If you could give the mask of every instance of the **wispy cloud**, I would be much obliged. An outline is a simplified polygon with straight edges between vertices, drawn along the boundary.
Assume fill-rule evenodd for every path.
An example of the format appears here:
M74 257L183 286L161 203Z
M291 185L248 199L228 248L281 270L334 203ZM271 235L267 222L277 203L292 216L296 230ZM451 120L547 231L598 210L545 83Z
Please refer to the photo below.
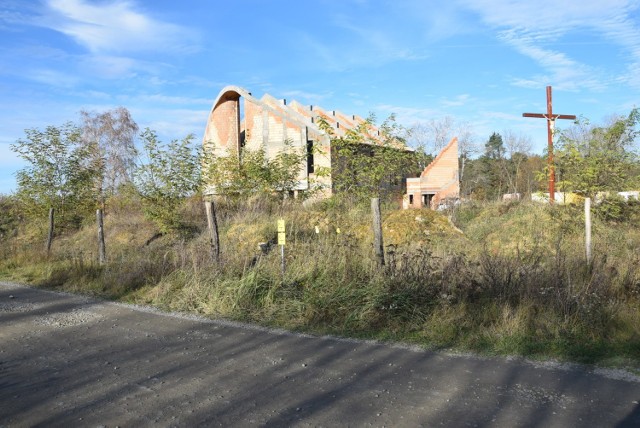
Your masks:
M460 4L476 12L485 24L497 30L499 39L520 53L530 58L543 68L546 74L513 79L513 84L520 86L539 86L552 81L557 86L570 90L584 87L594 90L602 90L614 80L622 80L630 84L640 85L640 33L640 26L631 16L640 6L636 0L614 0L603 2L597 0L578 2L573 1L543 0L532 2L524 2L516 0L460 0ZM604 41L612 42L628 56L627 70L604 71L600 68L578 61L562 50L561 38L586 29L596 31ZM617 72L617 76L611 76L611 72Z
M549 49L540 46L538 38L523 31L513 29L499 33L499 38L514 48L520 53L530 58L539 64L549 74L545 75L538 75L528 78L515 78L512 83L517 86L530 87L537 87L544 86L545 82L554 81L557 89L572 90L585 87L594 90L603 90L606 84L600 72L595 68L572 59L565 54L557 50Z
M290 38L305 55L316 59L309 63L328 71L343 71L363 67L376 67L399 61L413 61L428 58L429 52L422 43L424 35L414 32L414 29L421 29L420 23L404 14L400 15L405 21L406 27L399 30L397 25L391 23L390 15L397 16L402 6L386 7L387 6L374 7L365 3L357 5L346 3L330 9L322 24L325 28L323 36L317 37L318 31L299 30L297 36Z
M329 98L333 96L333 92L319 93L314 93L298 90L291 90L282 92L281 93L283 96L299 102L309 102L318 103Z
M468 94L462 94L454 97L441 100L441 105L445 107L456 107L465 105L470 102L471 96Z
M444 40L452 38L456 36L468 34L477 31L477 24L468 15L468 9L458 6L455 1L439 2L435 8L430 2L422 0L408 0L410 1L401 2L394 4L394 7L400 7L405 22L415 20L419 23L420 33L420 38L427 43L440 43Z
M427 56L425 53L417 51L414 47L404 44L397 40L398 32L390 30L381 26L361 24L356 26L353 19L342 16L337 16L333 22L336 26L345 30L352 35L352 40L355 40L357 48L362 50L369 60L371 59L384 62L392 60L406 60L421 59ZM348 55L354 55L355 51L350 50ZM367 54L374 54L372 57Z
M26 77L32 80L45 85L53 87L71 88L78 84L78 78L72 75L57 70L49 69L37 69L30 71Z
M34 70L24 75L36 81L63 87L79 82L83 75L105 79L119 79L136 77L141 74L149 76L157 75L160 69L168 67L157 59L167 55L189 53L201 49L199 34L190 28L155 18L148 12L141 9L136 2L129 0L115 0L97 3L86 0L43 0L39 8L29 4L19 9L16 5L0 12L0 26L4 23L15 31L19 31L22 26L38 26L56 31L67 36L87 51L81 52L46 46L29 45L21 46L21 51L13 55L41 61L47 59L60 62L61 68L68 69L75 79L58 72L58 77L45 70Z
M131 101L140 102L146 102L155 104L172 105L204 105L208 106L213 100L208 98L204 98L180 96L172 96L160 94L142 94L131 97Z
M391 114L395 114L399 123L408 124L413 124L430 120L431 119L443 115L439 109L435 108L426 108L410 107L386 104L380 104L375 106L375 112L382 112L385 117Z
M128 57L107 55L93 55L86 57L81 60L81 65L86 71L95 76L106 79L121 78L127 78L134 77L138 71L145 68L145 62Z
M105 53L114 54L135 53L149 51L162 52L177 51L181 52L190 51L198 47L198 37L192 30L169 22L165 22L154 18L137 9L131 1L118 0L107 3L94 4L84 0L47 0L46 5L49 13L41 20L41 25L51 28L68 36L94 53Z
M303 51L316 59L309 63L316 68L320 68L331 71L342 71L349 70L355 67L376 67L397 61L412 61L427 58L428 54L424 52L420 52L400 44L396 45L389 41L385 41L383 33L371 34L368 39L358 37L350 43L330 42L302 33L295 40Z
M204 124L206 123L208 112L206 109L195 110L189 109L153 109L145 108L144 112L138 111L134 108L131 113L136 117L141 117L139 124L141 128L148 127L157 131L163 139L169 139L182 138L190 134L195 136L196 141L201 138L204 131Z

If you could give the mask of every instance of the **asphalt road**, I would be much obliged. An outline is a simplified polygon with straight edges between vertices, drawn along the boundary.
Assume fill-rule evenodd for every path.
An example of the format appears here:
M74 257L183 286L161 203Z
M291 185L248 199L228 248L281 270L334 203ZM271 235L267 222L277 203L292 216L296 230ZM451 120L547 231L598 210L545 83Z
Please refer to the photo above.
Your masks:
M548 363L536 364L524 361L430 352L401 346L324 337L314 337L221 321L161 313L154 310L0 283L0 427L27 426L268 426L382 426L394 427L435 426L460 427L640 427L640 378L627 373Z

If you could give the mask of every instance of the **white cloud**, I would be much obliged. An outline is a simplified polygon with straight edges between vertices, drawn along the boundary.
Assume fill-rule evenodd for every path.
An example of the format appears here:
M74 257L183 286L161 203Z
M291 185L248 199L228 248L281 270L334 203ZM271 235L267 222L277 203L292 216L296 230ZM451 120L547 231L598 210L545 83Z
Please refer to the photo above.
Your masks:
M78 81L77 77L71 75L67 73L50 69L37 69L30 71L27 75L27 77L34 81L53 87L71 88L77 85Z
M469 102L471 98L469 94L462 94L454 97L441 100L441 105L444 107L453 107L462 106L468 103L470 103Z
M459 0L460 4L477 13L485 24L499 31L499 39L539 64L548 74L524 78L514 79L513 83L520 86L539 85L553 81L555 86L570 90L585 87L594 90L604 90L613 80L624 81L630 84L640 85L640 28L632 16L640 6L637 0L613 0L605 2L597 0L582 1L558 0L521 1L517 0ZM612 42L628 55L626 70L617 70L618 77L611 77L599 68L577 61L561 50L562 44L558 43L563 36L570 35L584 29L593 30L606 41Z
M94 53L117 54L150 51L192 51L197 45L197 35L187 28L155 19L137 10L132 2L124 0L118 0L107 3L96 4L90 3L85 0L46 0L49 14L41 20L40 24L65 34Z
M395 114L398 122L405 125L408 125L429 120L443 115L443 112L438 109L430 108L425 108L409 107L385 104L380 104L375 106L374 111L383 112L384 116L391 114Z
M213 101L213 99L203 98L198 98L182 96L171 96L160 94L152 94L148 95L137 95L130 98L137 103L142 102L147 102L151 103L155 105L161 104L168 105L185 105L202 104L209 106Z
M101 55L93 55L82 59L81 64L91 75L106 79L123 78L130 78L136 76L136 70L144 69L144 62L135 60L131 58L121 56Z
M304 91L298 90L290 90L281 92L282 95L288 99L295 100L301 103L308 102L318 103L329 98L333 96L333 92L319 93L312 93Z
M597 69L581 63L570 58L565 54L556 50L542 48L537 42L537 38L520 32L516 30L510 30L499 33L499 38L513 47L522 54L532 59L545 69L550 74L526 79L519 78L512 81L516 86L533 87L539 87L550 81L555 82L556 89L575 90L579 87L595 90L603 90L606 83Z
M485 23L495 27L511 27L543 32L537 36L547 38L556 36L568 29L583 26L598 27L604 20L626 14L634 2L626 0L611 0L604 2L597 0L587 0L579 2L571 0L542 0L525 2L518 0L460 0L461 4L477 12Z
M194 134L196 143L202 138L209 111L206 109L197 110L187 109L149 109L139 110L135 108L131 110L134 117L140 117L138 123L141 128L149 128L155 130L163 141L167 142L172 139L180 139L190 134Z
M353 20L340 15L335 21L336 26L346 30L354 36L356 41L357 49L352 50L348 50L348 55L358 57L360 62L363 58L367 62L372 60L385 62L395 60L411 60L424 58L426 55L418 52L396 40L397 34L395 31L391 31L371 25L358 25L354 24ZM358 55L358 50L365 54L364 56Z
M398 11L403 6L399 6L385 9L381 7L373 11L360 9L359 19L354 19L354 10L345 8L342 12L331 12L326 24L329 25L330 37L318 37L316 33L305 30L298 33L292 40L306 56L310 55L317 59L309 62L315 67L320 66L330 71L342 71L351 69L355 67L376 67L399 61L413 61L423 59L429 56L421 41L415 35L413 30L417 23L413 20L405 20L406 28L399 29L391 23L390 15L397 15ZM401 19L406 19L404 14Z

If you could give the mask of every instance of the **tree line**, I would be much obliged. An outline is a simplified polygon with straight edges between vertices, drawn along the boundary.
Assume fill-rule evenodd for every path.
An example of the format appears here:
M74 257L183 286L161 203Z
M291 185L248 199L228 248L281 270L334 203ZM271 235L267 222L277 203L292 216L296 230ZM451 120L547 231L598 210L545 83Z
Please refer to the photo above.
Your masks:
M162 232L180 229L176 208L181 198L197 190L200 182L199 151L193 143L193 136L189 135L181 140L175 140L166 145L159 141L156 132L146 128L140 135L142 146L139 150L136 145L139 128L126 108L121 107L101 113L81 111L81 124L68 122L60 126L48 126L44 129L32 128L25 130L25 136L12 145L12 150L26 161L26 166L17 172L17 191L14 195L20 215L27 220L37 221L46 217L47 210L54 209L56 213L56 229L60 231L77 228L99 208L107 211L110 199L117 195L128 195L139 199L145 214L156 223Z
M0 225L0 234L6 234L17 217L28 220L45 219L50 208L55 208L58 230L79 227L98 208L108 211L110 199L118 195L128 195L139 202L146 217L155 223L161 233L180 231L185 227L179 213L180 205L186 196L202 192L204 184L214 186L218 194L238 198L257 193L284 195L297 186L300 168L310 154L287 141L278 155L270 159L263 148L235 152L231 148L225 156L214 157L210 152L204 153L192 134L165 144L159 140L156 132L148 128L141 131L126 108L120 107L101 113L82 111L80 122L25 130L25 136L12 145L12 149L26 162L26 166L17 172L17 192L11 197L19 207L11 216L7 197L0 198L0 206L6 214ZM417 176L454 132L459 136L461 193L462 199L499 200L504 193L519 193L523 195L546 190L546 153L532 155L530 138L510 132L494 133L482 144L474 144L467 126L453 127L451 119L405 130L391 117L380 126L382 138L377 145L365 145L374 117L338 138L328 124L320 120L319 124L330 137L333 149L339 160L333 171L316 171L315 176L331 175L334 189L361 202L371 197L394 198L402 190L401 181L408 174ZM640 167L636 147L640 111L634 108L627 116L612 118L606 125L593 125L583 118L556 136L555 164L559 190L576 192L590 197L599 191L637 189L640 185ZM395 149L412 140L416 149L412 152ZM323 189L310 183L309 194Z
M531 139L508 130L501 133L493 132L485 142L474 142L468 123L457 124L451 117L423 123L413 127L413 140L427 148L427 152L436 153L445 145L452 136L457 135L460 143L460 177L462 198L481 201L500 200L505 193L518 193L523 197L539 192L547 192L548 170L548 149L539 154L532 153ZM598 192L632 190L640 188L640 165L637 146L639 132L640 110L634 107L627 116L613 116L603 124L594 124L582 116L571 126L556 133L555 140L554 160L557 190L593 198Z

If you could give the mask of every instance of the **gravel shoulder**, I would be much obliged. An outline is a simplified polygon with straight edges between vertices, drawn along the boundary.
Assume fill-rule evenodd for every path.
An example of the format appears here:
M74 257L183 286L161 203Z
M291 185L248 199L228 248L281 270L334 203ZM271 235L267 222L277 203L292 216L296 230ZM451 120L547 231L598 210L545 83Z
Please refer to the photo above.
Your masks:
M188 315L163 313L151 308L100 301L86 297L41 290L0 281L0 426L259 426L470 426L525 427L640 426L640 378L628 372L552 363L535 363L513 359L491 358L426 351L413 347L330 337L319 337Z

